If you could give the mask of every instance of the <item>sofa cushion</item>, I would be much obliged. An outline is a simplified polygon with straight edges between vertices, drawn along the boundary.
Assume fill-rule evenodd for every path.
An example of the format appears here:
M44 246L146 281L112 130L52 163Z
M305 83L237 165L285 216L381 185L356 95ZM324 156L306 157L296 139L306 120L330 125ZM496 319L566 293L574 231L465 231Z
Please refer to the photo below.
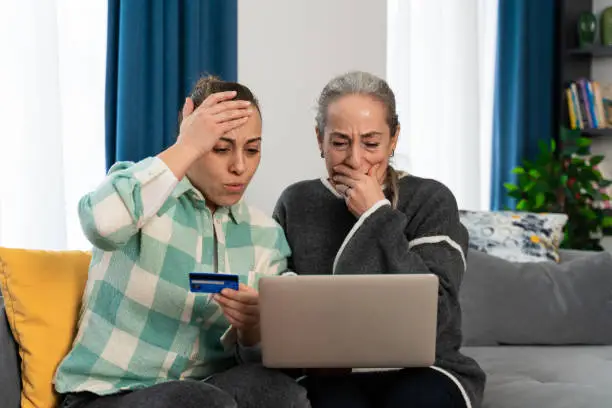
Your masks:
M611 406L612 396L612 346L523 347L518 346L506 347L464 347L462 352L476 359L487 374L487 381L482 408L601 408Z
M470 248L502 258L516 262L534 262L559 261L559 246L564 236L563 229L568 219L568 215L551 213L546 214L525 212L501 211L494 212L461 210L460 219L469 232L469 244Z
M463 316L464 345L523 345L612 344L612 255L606 252L593 253L583 256L573 256L568 261L558 264L553 262L515 263L477 251L469 250L467 267L460 293Z
M0 287L4 296L7 317L11 330L18 345L21 359L22 389L21 394L22 408L54 407L58 401L52 382L57 366L70 349L76 328L76 324L82 297L87 278L90 254L76 251L66 252L56 252L34 251L0 248Z

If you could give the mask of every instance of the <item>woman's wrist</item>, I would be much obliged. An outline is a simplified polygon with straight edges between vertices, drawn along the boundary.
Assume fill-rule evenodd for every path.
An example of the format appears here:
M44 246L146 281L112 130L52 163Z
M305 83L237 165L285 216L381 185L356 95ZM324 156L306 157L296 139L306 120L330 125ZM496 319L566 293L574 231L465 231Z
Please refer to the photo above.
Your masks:
M173 173L178 180L181 180L186 174L188 170L192 165L201 155L198 151L187 146L181 143L176 143L157 156L160 159L164 162Z
M385 205L391 205L390 201L383 196L382 198L375 202L371 205L369 207L367 210L360 214L358 218L365 218L369 216L376 211L381 207Z
M247 330L243 329L238 329L238 340L239 344L245 347L251 347L255 346L261 342L261 336L260 331L258 326Z

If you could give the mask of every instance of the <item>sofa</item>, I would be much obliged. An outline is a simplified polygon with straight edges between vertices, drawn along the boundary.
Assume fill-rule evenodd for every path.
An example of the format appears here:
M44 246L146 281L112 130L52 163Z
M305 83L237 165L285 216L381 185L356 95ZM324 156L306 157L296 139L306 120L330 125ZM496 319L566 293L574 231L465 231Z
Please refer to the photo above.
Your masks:
M479 361L488 376L483 408L606 408L612 405L612 255L605 253L592 253L577 251L560 251L561 259L559 265L553 262L521 264L510 262L478 251L470 250L461 293L463 312L464 342L463 352ZM0 308L0 408L20 408L20 360L17 346L8 324L4 308Z
M560 262L528 263L511 262L477 251L469 250L468 267L464 278L460 297L463 313L464 353L476 359L487 374L487 380L483 408L612 408L612 255L606 252L595 252L560 250Z

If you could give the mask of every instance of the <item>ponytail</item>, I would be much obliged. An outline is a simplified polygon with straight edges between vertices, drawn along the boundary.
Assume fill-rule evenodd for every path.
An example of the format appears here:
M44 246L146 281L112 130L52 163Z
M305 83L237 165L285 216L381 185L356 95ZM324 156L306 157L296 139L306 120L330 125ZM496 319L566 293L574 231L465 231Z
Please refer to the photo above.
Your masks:
M398 181L399 177L397 171L390 165L388 165L386 176L385 184L389 187L391 194L391 203L393 209L397 209L399 198L399 186Z

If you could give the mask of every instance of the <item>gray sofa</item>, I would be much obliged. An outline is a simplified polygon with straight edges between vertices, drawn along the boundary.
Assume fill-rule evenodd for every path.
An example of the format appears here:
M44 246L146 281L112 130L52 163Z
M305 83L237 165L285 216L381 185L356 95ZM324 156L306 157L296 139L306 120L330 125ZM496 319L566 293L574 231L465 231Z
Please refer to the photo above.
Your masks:
M477 360L488 375L483 408L612 408L612 256L606 253L594 254L563 250L561 264L513 264L485 254L471 251L468 255L468 266L461 293L465 341L463 351ZM19 359L16 346L7 324L4 308L0 306L0 408L20 408Z
M577 251L561 251L560 265L551 262L523 264L513 263L472 250L468 255L468 269L464 277L461 295L463 313L464 353L476 359L488 375L483 408L612 408L612 256L608 253L593 253Z

